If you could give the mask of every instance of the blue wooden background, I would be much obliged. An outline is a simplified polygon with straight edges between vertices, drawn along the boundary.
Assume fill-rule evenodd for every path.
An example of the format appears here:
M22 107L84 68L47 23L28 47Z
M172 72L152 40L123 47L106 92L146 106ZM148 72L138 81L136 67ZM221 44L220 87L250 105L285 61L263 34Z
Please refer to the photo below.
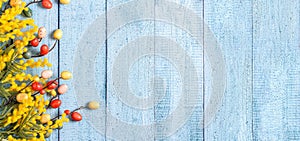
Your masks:
M72 0L69 5L62 5L55 1L52 10L44 10L39 6L32 6L33 10L38 12L33 14L39 26L44 26L50 31L60 27L64 32L64 37L59 43L59 47L48 57L55 67L52 68L57 75L63 70L71 70L74 74L74 79L68 82L60 80L60 84L66 83L70 85L70 90L67 94L60 97L65 103L57 110L52 110L53 114L61 113L65 109L74 109L92 100L99 101L101 106L99 110L93 111L81 111L84 117L83 121L69 123L61 130L55 132L48 140L73 141L131 140L213 140L217 141L234 140L244 141L249 140L273 141L278 140L300 140L300 5L300 0L146 0Z

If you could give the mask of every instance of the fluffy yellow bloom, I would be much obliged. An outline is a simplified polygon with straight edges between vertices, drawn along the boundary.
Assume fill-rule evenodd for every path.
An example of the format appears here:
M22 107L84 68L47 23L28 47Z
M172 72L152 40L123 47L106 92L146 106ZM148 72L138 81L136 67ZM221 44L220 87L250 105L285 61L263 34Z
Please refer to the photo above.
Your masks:
M5 120L4 126L13 125L14 125L13 129L23 128L26 132L27 128L29 130L34 130L36 131L34 132L39 134L39 138L38 139L44 140L44 135L48 133L53 131L55 129L62 127L64 122L68 122L69 120L66 116L65 112L62 114L60 119L58 119L54 122L48 118L50 118L48 114L42 114L46 112L47 105L49 104L49 101L44 99L43 95L39 95L35 96L35 100L32 96L31 98L31 93L28 93L28 99L18 105L13 111ZM31 133L32 138L28 138L28 140L31 140L37 137L37 134L32 134ZM7 138L9 139L7 140L16 140L12 136ZM38 122L43 121L42 124ZM14 124L14 123L18 123L19 124Z
M25 19L21 20L16 18L17 16L18 15L22 13L22 11L28 9L26 8L25 7L26 3L24 2L19 2L22 3L6 10L5 11L1 16L0 19L0 42L6 42L11 39L15 39L16 38L21 39L19 44L15 45L18 47L23 47L27 45L29 40L30 41L35 37L34 34L37 31L38 27L34 24L34 20L32 19ZM25 29L29 27L32 27L26 30Z
M0 8L6 10L0 14L0 100L2 103L0 106L0 140L17 141L44 141L46 136L52 133L54 129L61 128L64 122L68 122L67 114L63 113L59 119L55 117L50 120L51 116L46 113L50 103L46 96L40 95L38 89L33 89L33 84L38 83L44 88L48 95L53 97L57 95L55 90L51 90L46 88L48 78L37 76L39 75L32 75L27 73L27 69L45 67L51 67L52 65L47 58L43 59L28 59L23 57L26 53L30 53L27 46L30 41L35 38L35 34L39 28L34 24L34 20L29 18L19 18L21 13L30 9L25 7L26 3L21 0L0 0ZM63 72L61 78L66 80L71 78L72 75L68 72ZM61 30L57 30L54 37L59 40L62 36Z

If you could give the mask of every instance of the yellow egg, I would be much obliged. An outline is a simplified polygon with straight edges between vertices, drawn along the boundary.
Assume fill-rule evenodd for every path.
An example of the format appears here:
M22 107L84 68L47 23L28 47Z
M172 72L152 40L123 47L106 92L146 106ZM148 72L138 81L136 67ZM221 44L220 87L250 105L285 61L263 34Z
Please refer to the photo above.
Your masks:
M41 117L40 122L43 124L48 123L46 122L50 121L50 117L51 118L49 114L43 114Z
M23 101L28 99L28 95L25 93L21 93L16 96L16 100L21 103L22 101L23 103Z
M64 80L70 80L68 79L72 78L72 73L68 71L64 71L62 72L61 73L61 78Z
M99 108L100 106L100 104L99 103L95 101L92 101L88 103L88 108L92 110L95 110Z
M71 0L60 0L60 3L63 4L69 4Z
M54 39L59 40L62 38L63 33L61 29L58 29L54 31L53 36Z

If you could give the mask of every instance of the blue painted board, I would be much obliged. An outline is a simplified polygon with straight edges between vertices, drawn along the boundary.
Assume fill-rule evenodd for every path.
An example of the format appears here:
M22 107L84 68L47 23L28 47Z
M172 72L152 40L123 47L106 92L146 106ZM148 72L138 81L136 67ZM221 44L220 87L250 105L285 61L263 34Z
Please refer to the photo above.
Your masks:
M215 102L217 98L211 96L216 94L214 81L221 81L223 79L213 80L211 79L217 76L211 73L214 71L221 73L223 65L224 67L225 84L225 90L224 94L220 95L221 99L219 103L214 107L217 111L215 115L205 116L205 118L207 125L205 128L205 140L212 140L216 141L223 140L242 140L240 141L252 140L252 59L252 1L247 0L243 1L237 0L210 0L208 1L204 1L204 20L212 31L221 49L222 54L222 58L218 59L219 63L215 70L212 69L213 62L207 59L204 61L205 71L205 95L206 113L210 112L209 107L210 102ZM212 37L205 35L204 38L205 43L204 46L206 51L214 47L209 44ZM204 56L208 56L207 52ZM223 58L225 60L221 62Z
M155 84L153 89L155 89L156 101L154 114L156 123L155 124L156 131L154 136L155 140L176 140L180 139L189 140L202 140L204 137L203 126L204 117L203 90L203 64L204 60L203 45L203 1L190 0L182 1L173 1L157 0L155 3L155 9L154 48L154 76Z
M253 68L253 130L254 140L300 140L300 113L299 108L300 104L299 81L299 64L300 60L299 55L299 49L300 39L299 35L300 27L300 5L299 1L293 0L289 1L279 0L269 0L265 1L257 0L253 0L253 21L254 25L253 30L253 57L254 61Z
M154 127L152 126L154 121L154 112L153 108L147 106L153 104L155 98L152 92L150 81L152 79L153 69L153 59L150 54L154 52L153 41L154 40L142 37L153 37L154 29L154 1L152 0L142 2L142 0L134 2L117 0L115 1L107 1L107 82L107 101L106 140L124 140L122 139L132 140L136 139L143 140L154 140ZM147 17L147 21L143 19Z

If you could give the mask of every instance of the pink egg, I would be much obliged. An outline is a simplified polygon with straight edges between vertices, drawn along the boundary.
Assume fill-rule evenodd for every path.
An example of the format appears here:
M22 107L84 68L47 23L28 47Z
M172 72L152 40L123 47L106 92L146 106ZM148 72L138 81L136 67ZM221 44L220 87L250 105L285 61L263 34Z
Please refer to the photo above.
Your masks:
M69 87L65 84L62 84L62 86L61 84L57 90L59 94L63 94L67 92L68 88Z
M49 79L51 76L52 78L53 72L54 71L48 70L44 70L43 72L42 70L41 77L45 79Z

